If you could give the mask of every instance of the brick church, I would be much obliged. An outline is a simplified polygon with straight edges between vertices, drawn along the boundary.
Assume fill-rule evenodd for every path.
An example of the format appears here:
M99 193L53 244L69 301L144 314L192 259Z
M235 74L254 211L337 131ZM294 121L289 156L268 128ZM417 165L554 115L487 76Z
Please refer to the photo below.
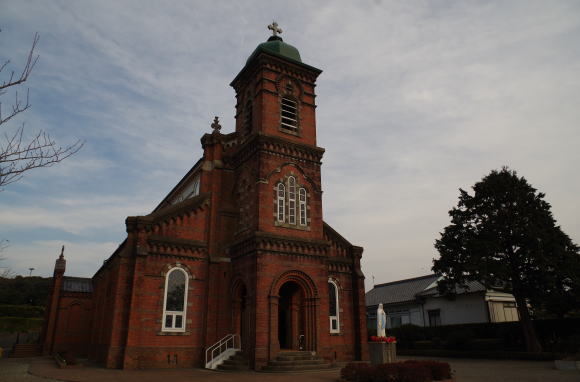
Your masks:
M360 264L363 249L350 243L323 220L321 177L321 161L324 151L316 142L315 82L322 70L303 63L297 49L283 41L274 22L269 28L274 31L268 41L258 45L231 84L236 93L235 132L223 134L217 116L212 125L213 131L202 136L203 156L150 214L126 218L127 237L91 278L65 276L66 261L63 254L55 261L54 278L42 341L44 354L66 351L95 360L109 368L204 367L206 360L206 350L226 336L233 338L253 369L260 370L284 351L301 349L309 351L328 362L368 359L363 275Z

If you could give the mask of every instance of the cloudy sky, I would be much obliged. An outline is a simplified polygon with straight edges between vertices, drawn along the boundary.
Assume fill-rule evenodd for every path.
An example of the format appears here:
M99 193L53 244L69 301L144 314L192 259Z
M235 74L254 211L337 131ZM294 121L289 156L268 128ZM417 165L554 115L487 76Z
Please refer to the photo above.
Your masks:
M54 167L33 171L0 192L0 238L11 241L0 267L11 267L16 273L50 275L61 245L66 244L67 274L89 277L125 237L124 217L149 213L202 154L199 138L209 129L214 114L221 117L224 133L234 131L234 91L228 86L254 48L269 36L266 26L275 18L284 31L282 38L299 49L304 62L324 70L317 83L318 145L325 148L323 179L325 220L353 243L364 247L363 268L370 288L373 275L377 283L428 274L436 252L432 244L449 220L447 212L457 201L459 187L468 188L490 171L507 164L545 194L557 220L576 243L580 242L580 5L578 1L198 1L46 1L0 0L0 60L11 59L10 69L21 67L36 31L40 33L39 60L29 81L32 108L1 129L11 131L24 122L28 132L46 130L64 146L85 139L85 147L74 157ZM9 93L0 99L5 104L11 101Z

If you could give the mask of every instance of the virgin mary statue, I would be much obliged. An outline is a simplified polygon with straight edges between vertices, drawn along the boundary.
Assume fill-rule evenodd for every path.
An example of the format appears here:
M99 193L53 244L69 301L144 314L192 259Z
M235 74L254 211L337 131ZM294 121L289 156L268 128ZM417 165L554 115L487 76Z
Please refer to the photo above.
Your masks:
M383 305L381 302L378 306L377 313L377 336L380 337L386 337L386 314L383 309Z

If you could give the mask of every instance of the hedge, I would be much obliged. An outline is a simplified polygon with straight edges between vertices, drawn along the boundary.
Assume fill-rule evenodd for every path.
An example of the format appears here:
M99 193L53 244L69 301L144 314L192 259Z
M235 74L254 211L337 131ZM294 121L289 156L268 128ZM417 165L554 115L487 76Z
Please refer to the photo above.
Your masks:
M500 351L496 350L492 351L466 351L452 350L430 349L411 349L401 350L397 349L397 356L411 356L432 357L455 358L484 359L515 360L548 361L562 359L567 355L565 353L549 352L535 353L508 351Z
M19 332L28 332L28 331L41 328L44 320L41 318L10 317L9 317L0 317L0 332L8 332L12 333Z
M442 380L451 378L451 369L449 363L434 361L408 360L410 361L390 363L378 365L372 365L365 363L350 363L341 369L341 379L351 382L426 382Z
M20 317L31 318L35 317L40 318L44 316L45 308L41 306L23 305L6 305L0 304L0 317Z
M452 325L436 327L421 327L413 325L406 325L396 328L390 329L388 334L397 337L398 349L430 349L463 350L495 350L524 351L525 343L519 322L504 322L502 323L491 323ZM545 350L551 352L573 353L580 350L580 319L576 318L560 319L538 320L533 321L538 337Z

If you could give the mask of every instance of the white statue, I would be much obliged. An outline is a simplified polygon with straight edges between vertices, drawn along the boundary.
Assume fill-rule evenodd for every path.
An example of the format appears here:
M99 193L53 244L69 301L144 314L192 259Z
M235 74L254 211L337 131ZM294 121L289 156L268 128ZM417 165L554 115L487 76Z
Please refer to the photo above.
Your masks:
M386 337L386 314L383 309L383 305L384 304L380 303L377 310L377 336L380 337Z

